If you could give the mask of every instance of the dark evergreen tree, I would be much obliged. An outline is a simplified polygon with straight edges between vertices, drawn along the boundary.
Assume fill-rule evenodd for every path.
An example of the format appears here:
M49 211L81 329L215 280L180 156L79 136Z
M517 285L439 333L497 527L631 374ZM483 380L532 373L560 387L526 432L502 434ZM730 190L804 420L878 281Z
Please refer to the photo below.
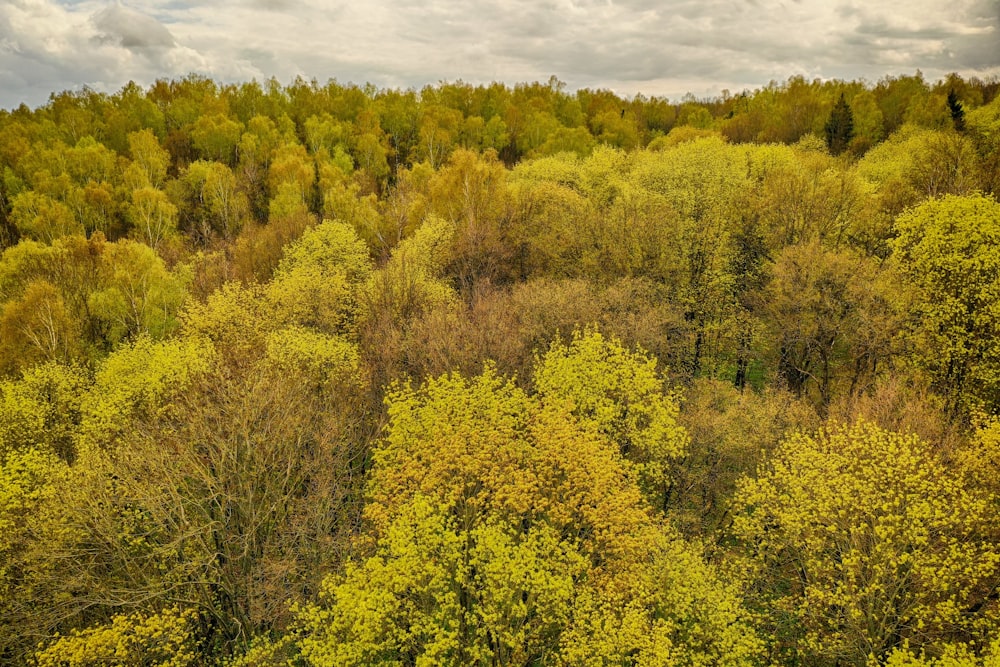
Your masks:
M951 116L955 130L959 132L963 132L965 128L965 114L963 106L957 94L954 89L950 89L947 98L947 103Z
M832 110L825 127L826 142L830 151L834 155L838 155L846 150L853 135L853 114L842 93L838 101Z

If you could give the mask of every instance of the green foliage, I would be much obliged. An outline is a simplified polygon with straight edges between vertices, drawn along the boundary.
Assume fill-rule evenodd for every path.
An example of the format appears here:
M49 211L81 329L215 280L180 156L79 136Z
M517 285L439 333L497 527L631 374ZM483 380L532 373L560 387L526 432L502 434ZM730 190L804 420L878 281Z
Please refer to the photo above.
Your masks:
M5 302L0 313L0 360L6 370L14 370L42 361L65 361L85 359L105 354L115 345L144 333L161 338L176 328L176 314L187 293L188 276L182 266L171 270L156 252L144 244L125 239L109 244L99 232L88 239L78 236L61 237L48 247L32 241L24 241L6 250L0 263L0 294Z
M437 217L430 217L415 231L413 236L400 243L394 250L385 266L374 272L368 282L366 299L364 305L366 318L376 321L383 317L395 322L407 321L419 313L452 301L455 297L453 290L440 276L450 255L450 245L455 233L454 225Z
M786 390L769 385L759 392L734 387L731 382L708 378L699 378L685 392L679 422L691 437L686 456L674 462L669 475L673 483L667 501L667 513L682 532L693 538L724 540L724 528L732 522L732 506L739 479L754 473L792 430L817 427L819 420L813 409Z
M320 596L326 607L305 608L299 620L315 632L303 640L303 655L311 665L406 664L407 646L419 664L529 664L533 660L551 660L561 628L568 620L568 608L573 595L574 577L583 577L586 563L578 553L562 545L552 529L544 525L525 534L514 534L504 525L491 522L464 531L426 499L418 497L405 507L390 527L376 554L359 565L348 564L343 580L326 579Z
M148 186L133 190L131 197L131 203L126 210L126 215L133 228L134 235L145 244L155 249L163 242L169 240L176 235L177 227L177 209L168 199L164 192Z
M19 595L16 562L16 552L25 548L29 522L39 514L39 506L52 496L52 484L64 471L64 465L53 454L32 448L25 448L20 450L5 451L0 459L3 474L0 478L0 527L4 536L0 544L0 604L4 609L8 609L12 601Z
M177 327L176 314L186 295L186 278L182 272L168 270L162 258L151 248L140 243L124 240L108 245L102 257L99 278L103 288L91 293L88 298L88 308L105 329L107 339L113 344L146 333L156 338L162 337Z
M170 162L170 154L162 148L158 139L150 129L145 130L129 133L128 138L129 152L135 165L139 167L140 172L145 180L143 184L159 188L165 180Z
M966 116L966 125L980 155L983 163L984 188L995 195L1000 189L1000 96L991 102L969 112Z
M857 165L858 174L874 186L879 196L881 208L894 217L923 198L948 194L963 195L971 194L976 190L980 177L978 161L970 139L954 133L906 126L868 153Z
M963 132L965 129L965 112L962 103L954 89L950 89L947 98L947 104L954 128L958 132Z
M0 574L0 657L4 662L16 664L36 648L39 639L51 633L56 621L53 612L56 600L48 597L48 586L57 568L52 555L78 536L67 519L65 507L59 505L58 489L67 483L71 473L67 465L50 451L28 447L0 453Z
M827 146L833 155L839 155L845 151L854 135L854 118L850 107L847 103L843 94L842 94L834 107L824 128Z

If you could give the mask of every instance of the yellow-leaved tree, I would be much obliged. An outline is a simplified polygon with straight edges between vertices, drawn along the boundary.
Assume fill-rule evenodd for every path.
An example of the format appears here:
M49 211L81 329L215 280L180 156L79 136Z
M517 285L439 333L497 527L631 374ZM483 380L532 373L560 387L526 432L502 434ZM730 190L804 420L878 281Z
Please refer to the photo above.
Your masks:
M911 358L914 364L928 373L933 387L946 397L949 410L953 415L978 408L993 412L1000 408L1000 254L1000 204L990 197L972 195L946 197L927 201L899 216L895 223L896 237L892 242L894 257L903 276L914 289L909 339L913 346Z
M895 648L936 651L955 641L980 639L995 626L997 611L990 595L997 585L1000 550L986 538L995 515L989 496L965 488L959 475L948 468L932 449L917 437L888 431L861 421L853 426L833 425L814 434L798 433L784 440L755 479L744 479L736 497L737 515L733 529L745 550L755 590L754 600L772 632L772 658L779 661L862 665L871 660L884 660Z
M301 652L309 665L407 664L426 665L636 664L641 665L750 664L760 647L735 590L724 584L692 547L654 517L619 449L594 418L574 415L572 399L531 396L489 368L470 380L453 374L430 379L422 387L397 386L388 398L390 423L385 438L375 450L366 510L368 529L356 544L357 554L343 573L324 580L319 603L300 608ZM608 424L617 435L637 437L644 429L628 423L628 412L611 407L605 412L626 416L621 424ZM581 346L605 344L593 334ZM553 351L554 368L563 349ZM632 361L641 367L646 360L638 355Z
M625 348L615 339L607 339L595 330L575 333L568 345L557 338L543 356L535 360L534 385L539 395L547 400L569 402L571 411L578 420L591 422L598 431L616 445L629 466L634 467L638 481L648 500L654 507L663 508L668 498L670 483L670 464L685 454L688 441L687 432L678 424L679 408L676 397L665 388L665 381L656 370L656 360L640 351L633 352Z

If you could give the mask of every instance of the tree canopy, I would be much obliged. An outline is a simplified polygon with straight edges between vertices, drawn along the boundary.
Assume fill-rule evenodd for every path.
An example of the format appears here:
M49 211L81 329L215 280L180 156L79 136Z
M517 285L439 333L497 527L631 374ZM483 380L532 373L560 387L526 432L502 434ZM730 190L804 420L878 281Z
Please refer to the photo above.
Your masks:
M457 80L406 91L319 81L220 83L197 75L112 92L57 93L41 108L0 111L0 663L15 665L594 665L883 667L993 665L1000 654L1000 531L994 526L1000 488L1000 264L1000 83L952 76L933 83L919 73L871 82L792 79L713 99L625 97L606 90L569 90L562 81L476 85Z

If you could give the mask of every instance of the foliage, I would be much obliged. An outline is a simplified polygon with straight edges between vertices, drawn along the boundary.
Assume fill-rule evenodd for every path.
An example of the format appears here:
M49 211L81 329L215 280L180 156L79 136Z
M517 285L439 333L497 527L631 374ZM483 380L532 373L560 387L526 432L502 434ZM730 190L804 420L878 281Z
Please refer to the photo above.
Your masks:
M115 616L109 624L80 631L75 629L69 636L59 638L35 655L35 661L39 667L109 665L122 666L141 664L156 667L183 667L198 664L195 631L197 620L195 612L174 607L152 614L137 613Z
M489 371L469 381L451 375L433 379L418 390L401 386L390 398L390 426L385 440L377 449L369 489L370 551L339 576L326 579L320 605L301 608L303 654L311 664L368 664L375 662L430 664L529 664L540 661L574 665L591 660L620 660L628 653L640 656L638 664L686 664L709 660L742 665L757 649L733 595L683 542L654 522L610 443L587 423L578 424L561 401L544 405ZM625 622L632 631L624 636L612 629Z
M568 346L557 339L537 362L533 378L536 391L545 400L560 401L569 400L573 415L583 421L592 421L597 430L618 447L623 457L634 465L637 477L652 505L662 508L670 483L670 463L686 454L688 436L678 422L677 398L667 392L663 380L656 371L656 360L640 352L629 352L615 339L607 340L597 331L575 332Z
M930 83L919 72L874 82L791 79L712 99L623 97L608 90L570 90L559 79L523 84L446 82L406 91L304 79L225 84L197 75L107 94L89 90L54 94L43 107L0 111L0 658L2 664L656 664L685 665L762 663L782 663L992 662L996 619L997 470L996 246L1000 83L953 75Z
M281 322L314 327L330 333L345 333L351 331L355 325L362 290L372 271L367 249L351 227L339 222L327 221L306 231L300 238L287 246L268 288L267 297L274 310L272 317Z
M833 425L812 435L799 432L788 437L762 466L757 479L745 479L737 495L738 516L733 531L746 547L752 563L756 602L773 632L772 657L779 660L815 660L863 664L869 659L882 660L907 642L915 648L936 649L953 637L975 638L994 623L996 611L982 593L995 585L1000 553L985 537L993 515L990 497L965 489L960 480L919 438L886 431L861 421L853 426Z
M1000 351L996 346L998 330L997 308L1000 270L998 248L1000 244L1000 206L991 198L975 195L966 197L950 196L925 202L896 219L897 238L893 242L896 260L903 274L915 290L910 330L913 346L912 361L930 374L935 387L948 398L950 411L955 414L978 406L992 413L1000 404Z
M154 417L169 405L170 398L178 396L194 378L208 370L213 363L213 349L206 341L195 338L158 342L146 337L141 337L130 345L122 347L105 360L95 374L94 384L81 401L81 430L87 441L95 443L113 443L115 437L134 420Z

